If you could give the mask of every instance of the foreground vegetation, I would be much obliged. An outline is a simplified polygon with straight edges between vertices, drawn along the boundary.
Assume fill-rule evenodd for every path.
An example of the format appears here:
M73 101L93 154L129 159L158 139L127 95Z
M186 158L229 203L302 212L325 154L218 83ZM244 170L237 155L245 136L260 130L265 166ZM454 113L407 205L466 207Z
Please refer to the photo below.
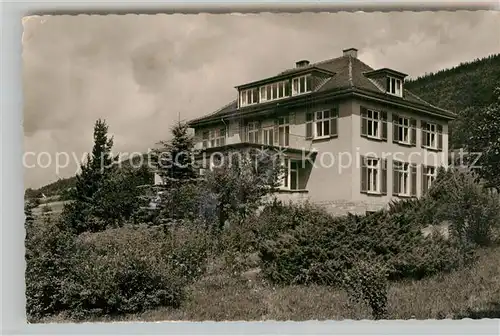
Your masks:
M213 320L217 321L232 320L292 320L296 321L317 320L371 319L370 309L364 305L352 305L345 291L334 289L328 286L314 285L273 286L259 278L251 279L213 272L204 276L188 287L189 296L181 307L176 309L166 307L149 310L139 313L120 316L91 318L91 321L153 321L186 320L196 321ZM388 319L423 319L500 318L500 247L478 250L478 261L471 266L445 274L436 275L422 280L409 280L392 283L388 289ZM64 313L41 320L41 322L64 322L71 321Z
M167 184L159 188L139 186L150 173L145 166L124 173L116 170L111 155L112 140L107 135L107 125L101 120L95 125L93 154L83 165L72 193L72 202L66 204L60 216L48 211L35 217L32 203L26 202L26 278L27 312L30 321L109 319L128 318L218 320L356 318L437 318L469 316L476 310L490 309L486 297L497 300L499 288L498 268L487 269L498 254L498 234L500 215L498 196L489 194L473 172L441 169L426 195L420 198L394 202L388 208L369 215L332 216L325 209L309 204L283 204L270 197L278 184L282 168L274 156L260 152L228 153L233 159L200 177L195 169L192 160L193 140L187 134L187 125L179 124L173 128L174 139L158 148L158 154L157 170ZM447 236L432 228L444 225L448 230ZM180 152L183 161L172 164Z

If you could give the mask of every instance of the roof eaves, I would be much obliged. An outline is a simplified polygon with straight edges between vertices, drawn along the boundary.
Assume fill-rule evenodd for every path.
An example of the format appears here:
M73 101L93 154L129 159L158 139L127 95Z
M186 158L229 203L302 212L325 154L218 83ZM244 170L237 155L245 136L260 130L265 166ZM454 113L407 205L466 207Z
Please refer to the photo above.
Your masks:
M368 77L383 73L386 73L396 75L404 78L408 76L408 74L403 73L399 71L394 70L389 68L382 68L380 69L373 70L371 71L367 71L363 73L366 77Z
M456 115L452 112L433 106L429 104L415 103L407 100L401 99L397 102L394 97L391 97L384 94L378 93L371 91L358 88L355 88L355 91L359 94L376 99L403 106L415 109L445 118L450 119L455 119Z

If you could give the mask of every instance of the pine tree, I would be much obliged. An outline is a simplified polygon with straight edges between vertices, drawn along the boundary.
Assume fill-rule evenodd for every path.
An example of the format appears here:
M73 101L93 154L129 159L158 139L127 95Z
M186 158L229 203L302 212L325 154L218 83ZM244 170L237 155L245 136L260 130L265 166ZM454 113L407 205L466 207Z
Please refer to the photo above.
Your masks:
M171 130L173 137L171 141L161 141L160 143L161 147L154 151L155 163L157 169L157 173L161 176L164 181L173 180L188 180L195 179L197 176L193 163L194 145L194 139L188 132L188 125L185 123L179 122L173 126Z
M113 144L113 138L108 136L108 126L104 120L100 119L96 121L94 128L94 144L92 154L87 156L87 160L81 166L81 173L76 176L76 183L75 188L71 191L73 202L65 206L63 213L64 223L70 227L74 232L79 233L86 231L98 231L104 228L99 222L92 221L88 219L96 207L94 197L114 169L113 164L115 160L112 156L111 151Z
M192 198L194 197L196 184L198 181L198 174L195 169L194 158L194 141L193 136L188 133L189 128L187 124L182 122L178 122L171 128L172 136L172 140L159 142L160 147L153 152L152 159L156 172L161 178L164 183L160 186L155 186L148 191L148 195L143 198L143 203L154 204L153 216L147 215L148 220L158 222L174 220L187 217L189 212L193 212L192 206L195 202Z

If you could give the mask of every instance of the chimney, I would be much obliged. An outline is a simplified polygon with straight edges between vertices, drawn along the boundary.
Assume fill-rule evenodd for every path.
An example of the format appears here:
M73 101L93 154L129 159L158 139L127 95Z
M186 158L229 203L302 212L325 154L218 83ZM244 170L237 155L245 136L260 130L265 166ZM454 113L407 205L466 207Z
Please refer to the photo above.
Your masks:
M296 62L296 68L299 68L304 67L309 65L311 63L307 60L301 60Z
M349 56L355 58L357 58L357 51L359 51L355 48L351 48L343 50L343 56Z

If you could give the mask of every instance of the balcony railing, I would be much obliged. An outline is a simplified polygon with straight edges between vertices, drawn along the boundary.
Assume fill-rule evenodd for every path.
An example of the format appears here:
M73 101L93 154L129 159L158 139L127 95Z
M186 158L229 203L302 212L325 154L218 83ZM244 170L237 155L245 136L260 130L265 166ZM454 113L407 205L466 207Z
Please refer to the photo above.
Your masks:
M308 151L312 149L312 141L308 139L306 141L305 136L294 134L281 134L274 132L273 133L272 137L264 139L264 135L262 131L256 136L249 136L248 131L242 134L238 133L226 137L216 142L197 140L195 147L197 149L220 147L227 145L232 145L240 143L252 143L260 145L269 146L286 147L291 149L306 150ZM278 134L278 136L274 135Z

